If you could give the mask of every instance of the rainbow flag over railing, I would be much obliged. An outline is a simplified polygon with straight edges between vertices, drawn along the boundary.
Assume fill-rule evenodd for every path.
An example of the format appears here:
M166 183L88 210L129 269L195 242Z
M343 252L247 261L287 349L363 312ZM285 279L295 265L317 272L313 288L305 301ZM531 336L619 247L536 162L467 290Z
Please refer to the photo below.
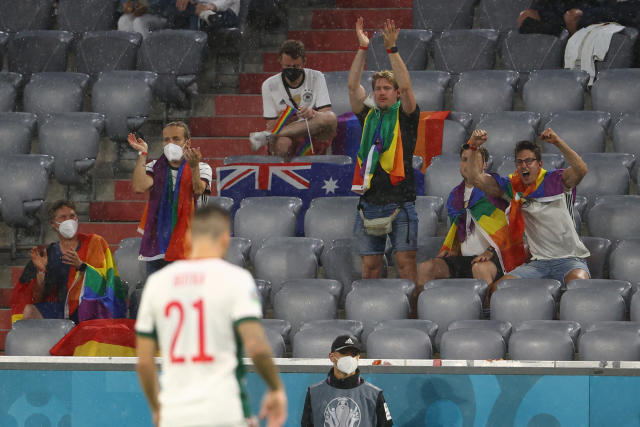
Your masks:
M109 356L113 357L136 356L135 319L95 319L81 322L68 333L55 345L50 349L50 354L56 356Z

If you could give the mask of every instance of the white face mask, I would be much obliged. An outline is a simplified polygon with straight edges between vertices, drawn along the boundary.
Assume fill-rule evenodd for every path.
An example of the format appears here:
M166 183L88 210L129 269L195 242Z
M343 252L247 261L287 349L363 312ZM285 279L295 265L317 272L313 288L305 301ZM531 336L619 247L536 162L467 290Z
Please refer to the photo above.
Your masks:
M351 356L344 356L338 360L336 365L339 371L343 373L349 375L356 371L358 365L358 361L355 357Z
M166 157L170 162L176 162L182 159L183 155L183 150L180 146L173 143L168 143L170 144L165 145L163 150Z
M78 228L78 221L73 219L69 219L62 222L63 223L58 223L59 227L58 229L61 235L65 238L69 239L75 236Z

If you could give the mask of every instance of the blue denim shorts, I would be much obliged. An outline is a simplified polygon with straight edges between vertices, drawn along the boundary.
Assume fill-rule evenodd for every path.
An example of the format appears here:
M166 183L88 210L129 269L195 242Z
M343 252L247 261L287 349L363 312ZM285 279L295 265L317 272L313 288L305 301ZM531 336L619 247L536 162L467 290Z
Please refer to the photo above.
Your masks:
M586 260L582 258L572 257L568 258L545 260L534 260L528 263L523 264L507 274L509 275L525 279L534 278L548 278L557 280L564 285L564 277L570 272L575 269L581 269L585 271L590 275L589 269Z
M360 255L377 255L385 253L386 241L388 236L392 244L393 252L404 251L413 251L417 250L418 217L415 208L415 202L403 202L404 209L401 208L392 224L392 231L386 236L373 236L366 233L364 229L363 221L358 210L356 214L354 229L354 233L358 240ZM394 203L385 205L376 205L368 203L362 200L361 204L364 216L368 219L387 217L391 215L395 209L402 205Z

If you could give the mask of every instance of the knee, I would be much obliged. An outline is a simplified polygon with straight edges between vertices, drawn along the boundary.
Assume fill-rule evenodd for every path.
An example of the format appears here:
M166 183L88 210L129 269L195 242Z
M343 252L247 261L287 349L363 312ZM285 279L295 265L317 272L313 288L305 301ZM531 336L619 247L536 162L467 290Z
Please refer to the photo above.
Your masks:
M380 278L382 271L382 260L364 258L362 266L362 275L363 279L374 278Z
M23 319L37 319L42 317L41 315L35 306L31 304L27 304L24 309L23 312Z
M418 283L423 285L430 280L432 280L435 278L437 269L433 260L428 260L421 263L418 267Z
M573 280L587 279L591 279L590 278L589 274L584 270L579 268L571 271L565 276L564 280L565 284L566 284Z

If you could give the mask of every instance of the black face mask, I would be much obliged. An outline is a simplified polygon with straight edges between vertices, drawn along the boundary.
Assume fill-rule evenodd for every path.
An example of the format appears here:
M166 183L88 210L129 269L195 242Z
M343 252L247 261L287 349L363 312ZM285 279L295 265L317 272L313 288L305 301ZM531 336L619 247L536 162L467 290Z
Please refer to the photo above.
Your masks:
M288 67L287 68L283 68L282 73L286 79L290 81L290 82L294 82L295 81L303 75L304 71L304 70L300 68Z

